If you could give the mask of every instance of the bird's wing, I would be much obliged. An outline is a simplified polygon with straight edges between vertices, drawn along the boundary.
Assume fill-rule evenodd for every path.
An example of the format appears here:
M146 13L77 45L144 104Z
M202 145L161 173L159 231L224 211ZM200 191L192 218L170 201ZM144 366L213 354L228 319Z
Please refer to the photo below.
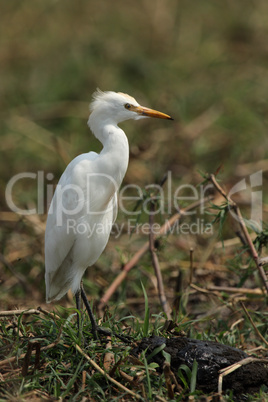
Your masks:
M78 218L77 214L72 216L64 211L72 211L79 203L79 189L83 189L83 183L81 179L77 184L75 174L76 176L77 167L86 160L88 165L98 157L98 154L94 152L80 155L70 162L61 177L56 188L48 213L45 237L45 257L46 273L54 272L62 263L72 247L73 247L75 240L75 230L72 226ZM80 215L83 216L83 209L80 210Z
M98 153L82 154L76 158L69 164L61 177L52 200L48 215L45 239L45 255L47 299L60 298L68 289L73 282L72 278L78 270L82 270L96 261L106 245L108 240L112 224L116 217L117 211L117 191L108 175L99 174ZM98 225L102 225L108 228L103 236L91 236L93 229L98 230ZM78 224L82 230L86 229L89 233L78 233Z

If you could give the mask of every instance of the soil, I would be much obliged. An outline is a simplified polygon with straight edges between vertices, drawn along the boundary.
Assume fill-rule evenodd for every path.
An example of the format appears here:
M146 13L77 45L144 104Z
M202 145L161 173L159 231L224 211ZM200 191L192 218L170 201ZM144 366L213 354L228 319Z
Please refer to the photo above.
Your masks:
M243 351L226 345L211 341L204 341L182 337L174 337L167 339L162 337L155 336L148 338L144 338L132 352L137 356L145 349L147 356L156 348L165 343L166 345L164 349L171 357L171 368L180 383L177 373L181 364L186 364L191 370L195 359L198 363L197 380L197 384L196 388L203 391L204 393L217 392L218 388L218 384L219 370L229 366L250 356ZM256 393L260 391L261 386L268 386L268 363L256 361L241 367L223 378L223 390L232 390L237 399L243 400L242 395ZM158 363L160 371L162 371L165 360L161 352L152 357L151 361Z

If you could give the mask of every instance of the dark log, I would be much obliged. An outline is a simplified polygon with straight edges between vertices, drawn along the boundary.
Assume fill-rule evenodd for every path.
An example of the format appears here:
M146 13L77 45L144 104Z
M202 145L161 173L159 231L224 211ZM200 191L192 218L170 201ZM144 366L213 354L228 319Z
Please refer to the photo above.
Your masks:
M164 351L170 354L171 358L171 368L177 378L179 383L178 370L181 364L186 364L191 370L195 359L198 363L197 380L197 389L201 390L205 393L213 392L217 392L218 388L218 384L219 370L229 366L250 356L243 351L226 345L211 341L204 341L182 337L173 337L168 339L163 337L154 336L149 338L143 338L136 348L134 348L132 352L137 358L142 351L147 349L146 355L148 356L152 353L154 349L165 343ZM223 378L223 390L232 390L234 394L240 399L242 395L255 393L259 392L262 385L268 387L268 363L260 362L253 362L247 365L243 366ZM159 364L159 371L162 371L165 360L162 353L158 352L149 362L153 361Z

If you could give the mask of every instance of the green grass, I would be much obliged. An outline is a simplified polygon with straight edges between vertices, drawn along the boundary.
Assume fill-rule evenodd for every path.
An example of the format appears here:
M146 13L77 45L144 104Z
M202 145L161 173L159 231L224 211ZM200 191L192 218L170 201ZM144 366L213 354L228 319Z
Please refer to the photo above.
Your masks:
M0 345L1 359L15 358L1 365L2 383L6 385L0 388L0 395L3 400L15 399L20 400L30 399L34 397L64 399L81 400L85 397L93 398L97 401L107 401L124 397L125 392L119 389L118 385L111 382L111 377L143 400L157 400L157 395L169 401L164 374L157 371L158 365L151 360L156 353L162 352L166 361L170 364L170 355L164 351L165 344L161 345L148 355L145 351L141 353L140 357L133 360L130 353L132 348L144 335L144 327L135 325L135 321L128 317L124 317L124 327L128 326L132 340L131 344L124 344L112 336L111 342L104 339L97 341L93 341L88 316L83 314L83 339L78 335L75 309L60 309L62 310L48 315L43 310L39 314L14 316L10 319L1 319L1 341ZM202 394L196 387L196 380L198 365L194 362L192 369L182 364L177 375L183 389L175 392L174 400L182 400L190 395L197 400ZM219 342L238 346L238 339L246 335L248 325L246 322L241 333L237 332L237 328L231 331L226 328ZM201 320L179 325L187 334L197 338L202 326ZM146 336L154 335L171 336L164 330L164 319L157 328L150 323ZM103 321L102 326L108 325L114 331L124 333L122 324L114 326L117 318L113 316L108 323ZM256 314L253 319L261 332L265 317L261 314ZM105 361L107 354L112 355L112 363L107 365ZM203 339L216 339L213 333ZM230 395L222 400L233 401ZM132 401L132 396L128 393L127 399ZM132 381L126 380L127 375ZM231 341L231 332L233 337Z

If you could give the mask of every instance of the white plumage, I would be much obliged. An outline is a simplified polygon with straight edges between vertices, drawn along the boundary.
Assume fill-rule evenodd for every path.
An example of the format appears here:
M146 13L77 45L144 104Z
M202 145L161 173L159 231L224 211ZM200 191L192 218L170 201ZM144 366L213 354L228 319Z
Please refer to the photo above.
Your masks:
M54 194L48 213L45 237L46 298L48 302L62 298L70 288L75 294L79 291L82 278L86 269L97 261L107 244L112 226L117 214L117 193L127 169L129 156L128 140L123 130L118 127L118 123L130 119L138 119L144 117L155 117L171 119L168 115L140 106L135 99L123 93L107 92L96 91L93 96L93 101L90 107L91 112L88 122L89 127L104 147L100 153L91 152L80 155L70 162L60 179Z

